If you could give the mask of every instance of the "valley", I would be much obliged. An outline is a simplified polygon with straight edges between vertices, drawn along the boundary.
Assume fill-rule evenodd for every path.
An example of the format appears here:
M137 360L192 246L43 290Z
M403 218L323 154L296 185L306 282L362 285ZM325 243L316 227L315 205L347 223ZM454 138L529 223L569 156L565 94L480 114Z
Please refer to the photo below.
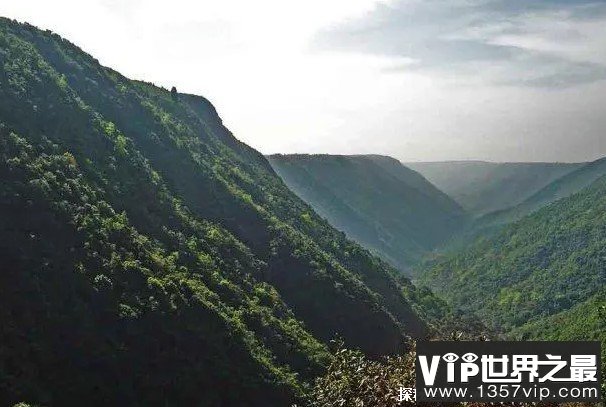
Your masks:
M234 137L209 99L127 78L55 33L0 17L0 404L11 406L23 401L38 406L73 405L75 401L92 405L299 405L332 406L334 395L381 394L380 406L398 381L413 383L414 340L426 339L598 340L606 343L606 159L585 163L496 163L469 161L406 163L383 155L277 154L266 156Z

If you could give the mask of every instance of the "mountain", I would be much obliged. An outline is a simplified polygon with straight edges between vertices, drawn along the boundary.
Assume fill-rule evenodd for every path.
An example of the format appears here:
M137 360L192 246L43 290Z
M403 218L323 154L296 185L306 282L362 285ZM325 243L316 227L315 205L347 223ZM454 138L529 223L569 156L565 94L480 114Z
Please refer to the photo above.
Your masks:
M476 314L485 322L496 328L528 338L534 337L564 339L605 339L604 292L606 285L606 175L578 193L562 199L512 224L506 226L493 236L479 239L471 246L459 252L435 259L422 271L420 279L464 311Z
M521 203L511 208L487 214L477 219L473 228L481 228L492 227L512 222L517 220L551 203L580 191L602 176L606 174L606 157L595 161L590 162L555 180L537 192Z
M0 405L26 401L36 405L254 405L289 405L300 400L308 384L331 360L326 344L338 335L348 347L360 349L372 357L405 351L409 336L423 337L429 329L413 299L426 297L392 268L338 232L288 189L261 154L239 141L225 128L209 100L127 79L54 33L0 18Z
M453 161L451 162L432 162L404 163L410 168L420 173L438 188L446 193L461 205L467 211L477 216L512 207L522 202L553 181L574 170L579 168L584 164L550 163L495 163L479 161Z
M459 205L435 187L419 174L392 158L383 156L291 155L274 155L267 158L275 170L296 194L311 205L317 213L324 217L336 228L343 231L350 237L402 270L406 270L426 253L448 238L465 224L466 215Z

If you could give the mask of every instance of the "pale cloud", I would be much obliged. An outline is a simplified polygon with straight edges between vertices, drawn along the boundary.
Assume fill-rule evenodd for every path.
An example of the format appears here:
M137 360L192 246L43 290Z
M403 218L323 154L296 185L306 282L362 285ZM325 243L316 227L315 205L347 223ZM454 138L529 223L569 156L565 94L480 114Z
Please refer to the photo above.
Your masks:
M606 3L587 0L567 1L539 0L535 1L499 0L402 0L387 4L382 4L362 17L350 20L324 30L315 38L315 47L326 50L349 51L410 58L419 62L410 68L483 76L489 81L496 83L559 88L606 79L606 40L604 34L606 23Z

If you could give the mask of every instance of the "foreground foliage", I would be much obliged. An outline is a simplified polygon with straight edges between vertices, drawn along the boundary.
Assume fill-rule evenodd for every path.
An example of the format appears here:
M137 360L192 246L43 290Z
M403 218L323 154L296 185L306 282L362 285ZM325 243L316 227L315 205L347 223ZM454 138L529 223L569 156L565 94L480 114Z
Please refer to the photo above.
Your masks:
M342 348L337 350L326 375L316 381L309 398L309 407L363 406L383 406L414 405L409 402L399 402L399 387L415 388L414 352L410 352L402 356L390 357L380 360L369 360L360 352Z
M360 352L337 346L331 363L326 374L316 380L308 396L307 405L311 407L362 407L366 406L379 407L410 406L430 406L469 407L492 406L525 407L554 407L558 404L544 402L538 403L508 403L504 402L486 403L471 402L461 403L427 403L404 401L399 398L399 387L410 388L415 388L415 354L414 347L406 354L395 357L388 357L378 360L369 360ZM449 340L458 340L485 339L459 333L450 335ZM595 405L591 403L566 403L559 406L566 407L587 407Z

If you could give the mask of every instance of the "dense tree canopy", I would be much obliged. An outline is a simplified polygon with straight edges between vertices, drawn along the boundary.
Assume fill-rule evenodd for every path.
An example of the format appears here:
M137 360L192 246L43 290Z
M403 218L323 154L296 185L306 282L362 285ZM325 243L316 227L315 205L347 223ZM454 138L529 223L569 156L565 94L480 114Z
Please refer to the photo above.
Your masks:
M97 405L228 405L286 405L301 398L312 378L324 370L331 358L325 344L338 334L350 346L373 356L404 351L409 336L423 337L430 328L421 315L432 315L423 307L433 301L430 293L418 291L392 268L331 227L284 185L261 154L238 141L223 125L212 105L203 97L181 94L176 100L168 90L124 78L57 35L0 18L0 394L0 404L7 405L21 401L51 405L82 403Z
M597 312L604 303L603 291L606 284L606 176L603 176L581 192L556 202L504 228L494 236L480 238L467 249L438 257L421 270L421 279L464 311L476 313L487 323L500 330L524 333L525 337L587 339L605 339L603 325ZM556 321L561 322L550 327Z

